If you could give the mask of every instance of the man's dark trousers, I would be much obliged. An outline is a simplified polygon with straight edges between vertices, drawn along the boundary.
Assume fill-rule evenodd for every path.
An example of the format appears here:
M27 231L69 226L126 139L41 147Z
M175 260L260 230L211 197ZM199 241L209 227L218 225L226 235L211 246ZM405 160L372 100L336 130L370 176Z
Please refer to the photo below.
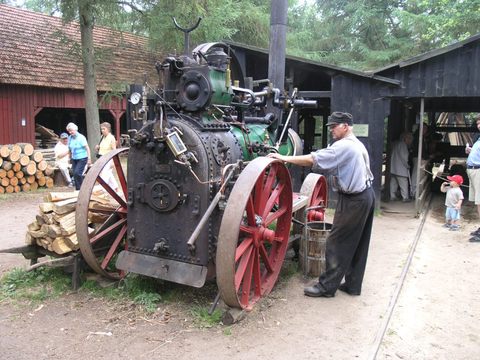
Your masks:
M337 207L334 217L332 229L327 240L326 249L326 271L320 275L319 284L327 293L335 293L344 276L346 285L349 290L354 293L360 293L366 265L375 207L375 197L373 189L370 187L360 193L356 194L343 194L339 193Z

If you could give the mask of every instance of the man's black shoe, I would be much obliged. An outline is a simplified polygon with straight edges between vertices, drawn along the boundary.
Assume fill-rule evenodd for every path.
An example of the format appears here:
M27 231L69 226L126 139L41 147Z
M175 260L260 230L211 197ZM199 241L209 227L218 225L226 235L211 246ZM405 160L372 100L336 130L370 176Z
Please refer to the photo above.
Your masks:
M319 287L319 284L315 284L315 285L308 287L307 286L304 290L304 294L307 296L314 297L332 297L335 295L331 293L329 293Z
M480 242L480 235L477 235L472 237L469 239L469 242Z
M343 283L339 285L338 290L339 290L353 296L359 296L360 294L360 292L356 291L352 291L347 287L345 283Z

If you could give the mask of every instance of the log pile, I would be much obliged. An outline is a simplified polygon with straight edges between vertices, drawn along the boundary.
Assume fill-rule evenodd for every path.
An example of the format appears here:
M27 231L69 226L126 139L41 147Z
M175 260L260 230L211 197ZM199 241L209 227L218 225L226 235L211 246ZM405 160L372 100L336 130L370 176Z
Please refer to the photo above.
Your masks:
M17 193L21 191L28 191L35 190L40 187L52 188L54 184L53 178L54 168L44 160L43 153L34 150L34 147L28 143L20 143L8 145L0 145L0 194L7 193Z
M52 192L47 194L44 199L44 202L39 205L39 213L34 221L28 225L25 240L26 245L37 245L57 254L63 255L79 249L79 246L76 234L75 217L76 212L75 210L78 197L79 191L74 191L70 192ZM90 208L98 208L114 210L115 206L110 196L103 194L103 191L94 191L90 203ZM94 231L96 224L103 223L106 219L106 215L101 215L89 213L89 231Z
M45 127L41 125L37 124L35 128L35 148L52 148L55 146L59 139L58 135L51 129Z

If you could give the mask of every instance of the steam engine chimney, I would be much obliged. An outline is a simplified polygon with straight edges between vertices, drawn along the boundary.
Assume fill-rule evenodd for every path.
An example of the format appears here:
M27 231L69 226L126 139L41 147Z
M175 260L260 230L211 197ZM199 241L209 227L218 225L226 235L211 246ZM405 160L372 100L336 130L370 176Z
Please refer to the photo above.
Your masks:
M269 58L268 77L275 87L284 90L285 68L286 44L287 18L288 0L271 0L271 7L270 30Z

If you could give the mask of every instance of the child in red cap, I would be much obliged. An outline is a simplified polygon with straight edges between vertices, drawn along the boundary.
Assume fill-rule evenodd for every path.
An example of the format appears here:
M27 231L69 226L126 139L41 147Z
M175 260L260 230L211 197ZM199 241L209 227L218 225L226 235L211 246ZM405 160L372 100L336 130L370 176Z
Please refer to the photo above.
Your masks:
M444 225L444 227L450 228L451 231L457 231L459 228L458 222L460 219L460 209L464 198L462 190L461 191L460 186L463 182L463 178L459 175L454 175L452 176L447 176L448 182L442 183L441 187L441 191L446 193L446 201L445 199L446 211L445 215L446 217L446 222Z

